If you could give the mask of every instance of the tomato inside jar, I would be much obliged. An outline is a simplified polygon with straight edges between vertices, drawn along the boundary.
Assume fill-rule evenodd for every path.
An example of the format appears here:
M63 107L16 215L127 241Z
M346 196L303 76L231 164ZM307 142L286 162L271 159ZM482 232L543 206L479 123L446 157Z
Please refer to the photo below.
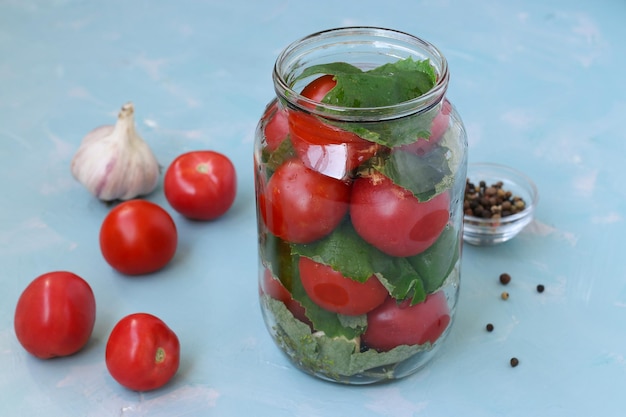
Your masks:
M446 59L433 45L405 33L385 29L330 29L289 45L278 57L273 76L277 97L269 103L257 127L254 152L256 201L259 242L259 279L261 311L273 341L299 369L322 379L349 384L368 384L408 376L426 365L440 348L453 322L460 278L462 205L467 163L467 142L462 120L445 94L449 77ZM360 45L357 53L351 52L350 45Z

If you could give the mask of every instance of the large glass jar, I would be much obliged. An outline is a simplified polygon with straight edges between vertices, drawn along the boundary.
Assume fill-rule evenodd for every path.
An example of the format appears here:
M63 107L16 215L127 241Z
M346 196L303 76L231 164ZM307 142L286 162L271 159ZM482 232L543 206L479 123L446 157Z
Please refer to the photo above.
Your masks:
M289 45L278 57L272 74L277 97L269 103L257 127L254 156L259 245L259 272L260 302L264 320L275 343L299 369L323 379L351 384L365 384L408 376L423 366L435 355L448 334L454 316L459 287L463 213L462 206L467 164L467 140L461 119L445 95L449 81L448 62L435 46L408 34L383 28L358 27L335 29L317 33Z

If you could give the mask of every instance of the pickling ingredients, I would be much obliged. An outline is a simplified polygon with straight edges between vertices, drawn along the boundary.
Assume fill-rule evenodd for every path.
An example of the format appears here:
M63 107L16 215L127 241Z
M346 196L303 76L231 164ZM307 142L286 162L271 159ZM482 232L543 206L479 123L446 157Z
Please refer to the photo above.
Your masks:
M428 61L418 62L408 59L366 71L341 62L310 67L297 76L303 80L300 95L289 101L272 102L260 121L255 149L255 172L261 267L261 303L266 323L275 341L304 370L330 380L358 384L396 377L423 357L417 355L436 348L451 324L460 253L460 218L453 213L454 200L458 202L463 183L454 179L457 156L461 150L456 146L452 105L439 101L426 111L391 120L357 121L332 117L334 109L324 108L323 104L345 108L390 106L417 97L432 88L436 78L428 76L433 69ZM431 145L427 151L407 147L419 140ZM402 96L413 83L419 84L409 97ZM447 120L434 122L440 113Z
M115 124L98 127L90 132L85 136L71 162L71 171L74 177L94 195L99 199L104 201L127 200L149 194L156 188L160 170L158 162L151 149L135 129L133 104L129 102L122 106Z

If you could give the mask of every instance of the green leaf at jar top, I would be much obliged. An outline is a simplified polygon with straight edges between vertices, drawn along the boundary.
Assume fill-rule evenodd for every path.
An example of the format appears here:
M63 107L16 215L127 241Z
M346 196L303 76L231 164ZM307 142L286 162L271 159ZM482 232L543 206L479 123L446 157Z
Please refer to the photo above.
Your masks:
M310 258L315 261L329 266L335 270L341 272L344 276L359 282L364 282L373 275L377 277L393 297L399 300L411 298L411 303L415 304L424 300L426 296L421 276L412 266L406 258L393 257L382 252L366 242L358 235L349 221L345 221L328 236L311 244L292 244L292 253Z
M383 107L401 103L419 97L433 88L436 82L436 73L429 60L415 61L411 57L383 65L367 71L362 70L348 63L340 62L317 65L305 69L299 78L305 78L317 74L332 74L337 84L324 98L324 102L335 106L361 108L370 107Z
M438 112L441 105L421 110L413 114L398 118L393 108L385 109L384 108L405 102L419 97L431 90L436 84L436 72L428 59L416 61L409 57L392 63L388 63L373 69L366 71L344 62L340 62L317 65L305 69L298 79L303 79L318 74L332 74L337 85L324 97L323 102L334 106L358 108L380 108L380 121L356 122L341 122L326 120L327 122L354 133L366 140L390 147L398 146L415 142L419 138L429 138L432 121Z

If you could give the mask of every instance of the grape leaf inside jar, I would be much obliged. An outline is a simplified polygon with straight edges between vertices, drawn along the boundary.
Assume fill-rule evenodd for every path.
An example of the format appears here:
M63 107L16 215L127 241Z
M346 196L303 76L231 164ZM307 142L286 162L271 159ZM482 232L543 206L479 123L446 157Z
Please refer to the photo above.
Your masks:
M393 297L400 300L411 297L411 304L415 304L424 300L426 296L422 279L406 258L394 257L387 255L365 242L356 232L349 221L345 221L327 237L313 243L304 245L292 245L292 254L309 257L317 262L330 266L344 275L359 282L365 282L373 273L377 277Z
M396 365L421 351L425 351L431 348L431 343L411 346L401 345L387 352L379 352L371 349L361 353L355 341L342 336L330 337L324 333L318 332L313 333L309 327L295 318L282 302L264 296L263 301L276 319L273 327L277 340L298 357L302 367L313 373L319 373L339 379L343 377L348 377L371 369L388 366L387 372L391 379Z
M459 250L449 251L441 251L441 247L448 247L456 232L454 228L447 227L435 244L422 254L407 258L399 258L386 255L363 241L356 233L349 222L345 222L329 236L312 244L300 245L291 245L268 233L263 235L262 256L266 264L300 303L309 305L309 311L318 308L306 295L297 274L297 257L291 255L305 256L329 266L356 281L363 282L374 273L394 298L401 299L412 297L412 304L423 301L427 293L436 292L459 259ZM320 313L315 327L322 330L324 323L330 316L324 316ZM325 329L331 333L353 338L354 334ZM341 325L341 319L336 321Z
M426 156L421 157L408 152L398 150L391 153L389 157L385 159L383 163L372 167L377 170L389 178L396 184L412 192L417 199L422 202L427 201L452 186L454 181L454 177L447 160L450 150L444 147L441 147L434 150Z

